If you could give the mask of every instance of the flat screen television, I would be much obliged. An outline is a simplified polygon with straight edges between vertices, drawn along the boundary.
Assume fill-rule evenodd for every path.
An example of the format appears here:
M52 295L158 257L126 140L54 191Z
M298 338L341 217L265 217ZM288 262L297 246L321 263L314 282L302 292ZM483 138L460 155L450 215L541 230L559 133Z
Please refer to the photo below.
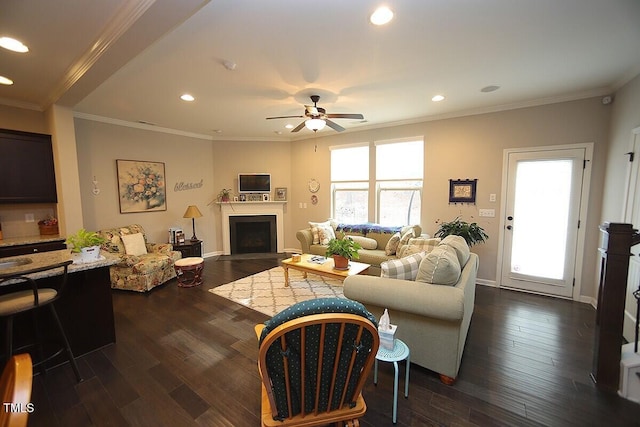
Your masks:
M238 176L238 183L239 193L271 193L271 175L267 173L240 173Z

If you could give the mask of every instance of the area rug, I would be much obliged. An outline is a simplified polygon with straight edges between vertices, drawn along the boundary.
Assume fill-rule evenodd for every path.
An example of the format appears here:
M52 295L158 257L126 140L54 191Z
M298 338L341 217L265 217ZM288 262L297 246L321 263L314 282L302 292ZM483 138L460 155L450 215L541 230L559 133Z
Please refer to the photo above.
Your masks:
M295 303L317 298L330 297L344 298L342 282L338 280L323 277L313 274L308 274L306 280L303 276L304 273L289 269L290 287L284 287L284 272L282 267L276 267L269 270L223 285L210 289L210 292L270 316L272 316Z

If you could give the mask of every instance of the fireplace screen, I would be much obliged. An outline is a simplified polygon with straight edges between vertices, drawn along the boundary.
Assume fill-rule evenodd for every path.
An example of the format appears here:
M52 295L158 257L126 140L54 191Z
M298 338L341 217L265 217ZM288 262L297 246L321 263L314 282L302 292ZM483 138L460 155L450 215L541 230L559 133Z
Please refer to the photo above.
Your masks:
M257 215L255 216L232 216L229 218L231 254L264 253L277 252L276 215Z

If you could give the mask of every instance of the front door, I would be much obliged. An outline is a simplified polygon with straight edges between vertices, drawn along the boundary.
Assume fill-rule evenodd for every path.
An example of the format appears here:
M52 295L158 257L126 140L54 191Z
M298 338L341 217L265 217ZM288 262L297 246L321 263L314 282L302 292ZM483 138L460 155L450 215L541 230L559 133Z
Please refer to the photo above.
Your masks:
M586 148L561 148L548 150L508 152L503 247L503 260L500 286L562 297L572 297L574 284L580 208L586 153Z

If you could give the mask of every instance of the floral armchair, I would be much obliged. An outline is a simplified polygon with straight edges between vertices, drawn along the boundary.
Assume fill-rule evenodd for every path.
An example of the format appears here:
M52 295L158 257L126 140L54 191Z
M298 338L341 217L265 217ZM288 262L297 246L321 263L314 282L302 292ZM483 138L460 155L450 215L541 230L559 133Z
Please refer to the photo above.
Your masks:
M120 261L110 267L111 288L145 292L175 277L174 263L181 258L181 253L173 250L172 244L166 243L147 243L145 231L139 223L111 229L105 229L97 232L107 241L100 248L105 251L120 257Z

